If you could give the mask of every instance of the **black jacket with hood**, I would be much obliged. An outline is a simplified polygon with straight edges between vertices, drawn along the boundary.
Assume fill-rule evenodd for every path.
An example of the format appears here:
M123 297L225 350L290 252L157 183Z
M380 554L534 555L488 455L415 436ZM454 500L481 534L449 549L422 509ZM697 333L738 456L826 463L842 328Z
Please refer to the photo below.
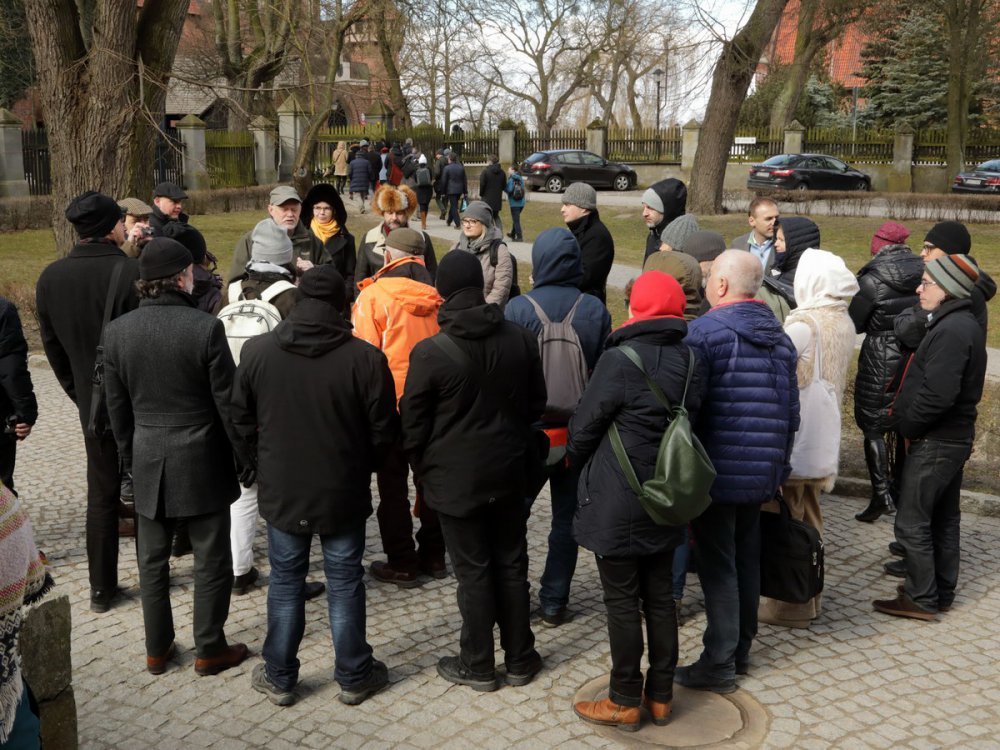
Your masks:
M480 199L489 205L495 216L499 216L502 206L502 199L507 178L503 170L498 164L494 163L486 167L482 172L479 179L479 189Z
M318 299L303 298L274 331L253 338L244 345L233 391L233 418L237 431L255 448L260 511L266 520L280 530L294 534L336 534L365 520L372 512L370 481L379 459L398 437L395 390L385 354L352 334L351 325L330 305Z
M803 253L810 248L820 248L820 228L811 220L805 217L793 216L779 220L785 243L785 252L777 255L768 273L764 276L763 285L772 292L784 298L793 310L796 306L794 295L794 280L797 267Z
M580 246L583 269L583 274L578 284L579 289L598 298L602 302L606 302L606 283L615 257L614 241L610 232L601 220L597 209L592 209L589 214L566 225L576 238Z
M355 269L357 258L355 238L347 229L347 212L342 200L335 187L327 183L320 183L313 186L307 194L302 205L301 222L306 228L310 228L314 216L313 209L317 202L326 202L333 208L333 216L339 227L339 232L323 243L319 237L315 238L323 245L329 263L344 277L348 307L355 297Z
M660 235L667 224L686 213L687 188L683 182L674 178L668 178L655 183L649 187L660 197L664 207L663 218L659 224L649 229L644 258L659 251L661 244Z

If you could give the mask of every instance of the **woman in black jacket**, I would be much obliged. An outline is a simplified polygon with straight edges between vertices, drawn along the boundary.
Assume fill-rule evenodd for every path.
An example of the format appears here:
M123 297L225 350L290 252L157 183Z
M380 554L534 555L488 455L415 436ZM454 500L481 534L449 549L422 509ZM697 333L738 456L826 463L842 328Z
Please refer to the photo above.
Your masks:
M640 483L652 478L660 441L669 420L667 411L650 390L641 371L615 348L626 344L639 355L649 376L659 385L672 404L681 400L689 364L689 349L682 341L688 329L683 317L686 296L677 281L663 272L649 271L637 278L630 299L630 319L612 334L569 426L568 454L572 463L584 464L573 531L578 543L595 553L604 591L612 658L609 698L576 703L575 712L586 721L637 730L640 722L640 704L645 705L657 725L667 724L671 710L673 676L678 654L677 624L671 577L674 549L685 541L685 527L659 526L647 515L625 477L607 435L612 421L616 424ZM686 402L692 421L696 419L705 388L697 358ZM643 652L641 608L647 629L649 667L644 684L640 664Z
M302 204L301 221L320 241L331 259L330 263L341 275L345 281L347 308L344 312L349 315L350 305L354 298L355 288L354 280L357 255L354 236L347 230L347 213L342 200L335 187L327 183L320 183L313 186L307 194Z
M850 304L849 311L857 332L866 334L859 357L855 385L854 410L856 423L864 434L864 452L872 488L870 503L866 509L854 517L859 521L870 522L895 510L895 488L889 474L889 460L885 437L885 421L895 393L888 388L897 373L901 357L901 345L894 331L894 322L897 316L917 302L916 288L920 283L924 263L905 244L891 244L882 247L858 274L860 290Z
M797 307L794 295L794 280L799 261L806 248L820 248L820 229L811 219L798 216L793 216L775 221L775 261L764 277L762 286L758 297L769 305L779 321L783 323L789 312Z

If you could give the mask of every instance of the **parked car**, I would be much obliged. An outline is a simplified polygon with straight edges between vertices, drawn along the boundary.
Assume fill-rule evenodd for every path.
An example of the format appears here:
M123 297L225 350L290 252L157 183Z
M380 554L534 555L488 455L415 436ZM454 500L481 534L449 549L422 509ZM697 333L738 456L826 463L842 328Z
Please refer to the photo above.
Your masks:
M995 193L1000 192L1000 159L994 159L979 164L974 170L961 173L955 177L951 190L957 192Z
M854 190L867 191L871 189L871 177L834 157L820 154L783 154L768 159L751 167L747 183L749 189L822 190Z
M637 182L637 175L633 168L622 163L608 161L597 155L588 151L572 149L557 149L545 151L535 152L521 163L521 172L529 186L533 189L545 188L550 193L560 193L570 184L576 182L585 182L595 187L610 188L620 191L628 190L634 188Z

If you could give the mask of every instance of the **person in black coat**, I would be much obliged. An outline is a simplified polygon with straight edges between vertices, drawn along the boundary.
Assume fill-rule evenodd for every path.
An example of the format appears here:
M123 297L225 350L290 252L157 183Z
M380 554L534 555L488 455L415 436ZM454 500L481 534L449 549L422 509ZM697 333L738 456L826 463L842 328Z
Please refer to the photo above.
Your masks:
M468 194L468 184L464 166L458 159L457 154L453 152L448 155L448 163L442 171L440 193L446 195L449 201L449 211L446 222L448 226L460 227L460 201Z
M606 303L606 282L614 261L614 241L610 232L600 219L597 207L597 194L593 187L585 183L577 182L570 185L566 190L563 197L561 213L566 225L576 238L580 246L583 266L583 275L579 282L578 288L583 292L597 297L602 303Z
M456 249L441 258L435 284L444 301L439 313L440 333L418 343L412 352L400 408L403 430L403 447L423 482L424 498L437 513L458 583L458 602L463 621L460 655L441 658L437 672L449 681L486 691L496 689L493 626L499 624L509 685L527 685L542 668L529 621L525 499L534 493L526 477L542 457L531 450L532 426L546 406L546 388L535 336L505 319L499 306L484 302L482 265L474 255Z
M872 489L870 502L866 509L854 517L859 521L872 522L883 514L892 513L895 509L896 489L889 473L889 458L885 435L885 423L896 392L888 387L895 380L902 356L900 343L894 331L896 316L916 303L916 290L923 272L923 262L906 245L891 244L882 247L858 273L859 293L850 301L849 312L857 333L865 333L858 361L854 400L855 421L864 434L864 452Z
M683 182L674 178L668 178L652 184L643 194L641 216L649 231L643 258L660 251L662 231L670 222L686 213L687 188Z
M319 534L327 577L329 612L336 662L334 676L343 689L342 701L357 704L388 683L386 666L372 657L372 649L365 639L365 594L362 563L366 520L372 513L371 475L398 435L394 385L386 358L379 350L353 335L351 325L340 312L345 307L344 280L332 266L320 266L305 272L299 284L302 299L274 331L254 338L244 346L233 392L234 418L239 432L255 448L260 511L267 522L271 571L268 601L268 631L263 652L264 664L254 669L253 686L273 698L275 694L290 695L299 675L298 650L305 623L303 590L313 535Z
M105 332L105 387L109 416L125 472L131 472L134 484L137 525L137 552L148 670L161 675L176 649L169 593L171 544L177 519L185 519L194 555L194 605L195 671L200 675L214 674L243 662L249 651L244 644L228 644L224 633L232 581L232 560L229 541L229 505L240 495L234 452L242 467L249 466L249 453L233 427L230 411L230 392L236 369L221 321L198 310L192 297L193 267L190 252L176 240L155 237L145 248L140 259L139 308L109 323Z
M29 435L38 415L38 408L27 363L27 345L16 306L6 298L0 297L0 416L4 421L4 430L0 438L0 481L10 490L14 490L13 474L16 456L16 443Z
M687 298L676 280L660 271L648 271L636 279L630 299L630 319L612 333L570 424L568 452L571 463L583 466L573 533L579 544L595 553L607 610L612 662L609 698L576 704L575 711L584 721L638 728L640 704L644 696L655 723L665 723L670 714L673 678L678 656L677 625L672 583L673 549L686 542L685 527L659 526L649 517L626 479L607 435L611 423L615 422L640 483L653 477L660 440L670 415L649 388L641 371L615 348L626 344L641 357L646 371L673 404L681 402L689 366L689 348L682 341L688 329L683 314ZM696 420L706 387L697 357L686 401L692 423ZM644 683L640 664L643 652L642 615L646 618L649 668Z
M112 320L138 306L134 284L139 275L138 263L120 250L125 234L118 205L112 198L90 190L73 199L65 212L81 239L65 257L43 269L36 286L36 307L43 347L51 367L62 388L78 407L87 458L87 497L86 538L92 610L106 613L117 592L118 575L119 517L121 502L121 479L118 450L107 423L106 409L98 409L96 429L88 431L96 350L101 337L106 301L110 300L110 316ZM109 291L116 267L120 265L116 285L109 298Z
M347 213L343 202L335 187L327 183L320 183L313 186L306 195L302 205L301 221L322 244L330 259L329 263L336 269L345 280L346 298L346 312L348 312L355 295L355 284L354 279L357 256L355 237L347 230Z
M154 236L164 236L163 230L165 226L172 222L188 223L189 219L188 215L183 212L183 203L188 197L185 191L175 184L170 182L161 182L154 188L153 197L153 205L148 222Z
M500 216L503 200L503 196L507 181L507 177L499 164L499 157L495 155L490 155L487 166L481 173L479 179L479 191L480 199L489 205L494 215L494 225L500 226Z

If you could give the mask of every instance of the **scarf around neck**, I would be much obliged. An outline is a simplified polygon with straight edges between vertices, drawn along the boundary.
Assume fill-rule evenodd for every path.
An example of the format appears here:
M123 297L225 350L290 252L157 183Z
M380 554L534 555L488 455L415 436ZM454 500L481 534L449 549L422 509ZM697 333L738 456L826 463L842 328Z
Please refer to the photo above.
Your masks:
M323 224L313 217L310 227L311 230L324 244L331 238L339 233L340 229L338 222L334 219L327 223Z

